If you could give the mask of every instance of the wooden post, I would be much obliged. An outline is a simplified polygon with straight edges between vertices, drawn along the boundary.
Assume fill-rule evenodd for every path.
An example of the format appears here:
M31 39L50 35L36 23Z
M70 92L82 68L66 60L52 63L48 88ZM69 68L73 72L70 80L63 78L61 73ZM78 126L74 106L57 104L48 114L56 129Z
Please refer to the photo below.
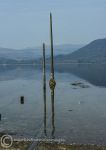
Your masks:
M47 135L46 130L46 68L45 55L45 45L43 42L43 92L44 106L44 131L45 137Z
M52 15L50 12L50 35L51 49L51 77L49 83L49 84L51 91L51 97L52 111L52 134L51 132L52 138L54 138L55 126L55 115L54 111L55 113L54 106L54 92L56 84L54 74L54 57L53 50L54 52L53 45L53 36L52 21Z
M50 34L51 48L51 76L54 80L54 64L53 51L53 37L52 24L52 14L50 12Z
M43 43L43 88L46 88L46 70L45 72L46 68L45 55L45 43Z
M50 34L51 48L51 77L49 83L50 89L53 90L55 89L56 83L54 77L54 60L53 47L53 36L52 23L52 15L50 12Z

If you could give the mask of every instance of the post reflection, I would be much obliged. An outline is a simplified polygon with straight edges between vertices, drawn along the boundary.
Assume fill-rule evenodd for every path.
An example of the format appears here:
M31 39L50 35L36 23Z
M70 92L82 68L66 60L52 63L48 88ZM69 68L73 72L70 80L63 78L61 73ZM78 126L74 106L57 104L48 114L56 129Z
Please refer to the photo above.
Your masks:
M51 97L52 111L52 128L51 137L54 138L55 138L55 114L54 101L54 90L51 90Z
M46 120L47 117L46 116L47 111L46 110L46 88L42 89L44 90L44 96L43 94L44 98L44 135L47 136L47 132L46 129L47 125Z
M54 140L55 136L55 113L54 100L54 90L51 90L51 113L52 113L51 117L49 121L51 120L51 128L52 126L51 131L51 136ZM47 110L46 97L46 88L44 85L43 89L43 93L44 107L44 135L46 138L47 134Z

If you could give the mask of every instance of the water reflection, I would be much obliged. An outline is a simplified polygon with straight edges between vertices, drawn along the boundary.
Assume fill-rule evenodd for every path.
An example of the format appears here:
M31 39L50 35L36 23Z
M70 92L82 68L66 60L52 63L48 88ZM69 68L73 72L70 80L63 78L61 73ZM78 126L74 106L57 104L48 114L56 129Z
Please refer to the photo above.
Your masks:
M71 64L67 65L61 64L63 65L56 65L56 71L63 73L65 72L66 73L70 73L75 75L85 80L86 80L92 84L98 86L102 86L106 87L106 64Z
M52 125L51 132L51 136L54 140L55 136L54 137L55 132L55 113L54 100L54 91L55 90L51 91L51 111L52 115L51 116L50 114L51 118L49 121L51 120ZM46 88L43 88L43 92L44 104L44 135L46 138L47 134L47 110L46 97Z
M106 64L73 64L67 65L61 64L63 65L55 65L55 73L57 76L57 73L64 73L73 74L85 80L86 80L92 84L98 86L102 86L106 87ZM17 79L27 79L25 80L34 79L35 81L35 75L37 80L38 78L40 81L41 77L40 74L42 74L42 66L38 65L34 66L34 65L16 65L8 65L6 66L0 65L0 81L3 81ZM49 68L51 67L47 66L47 71L51 69ZM36 71L35 69L36 67Z
M39 132L39 128L42 123L42 113L44 116L43 121L44 125L43 130L43 134L47 135L48 134L52 136L52 138L56 137L62 137L66 136L66 140L69 142L74 142L87 144L88 142L93 143L99 144L106 143L106 121L105 123L106 117L106 88L91 87L87 89L81 89L75 90L71 89L68 81L71 79L70 74L61 74L55 72L56 78L58 82L57 89L58 89L55 94L55 97L50 97L47 89L43 91L45 91L44 97L42 100L42 86L41 82L42 77L42 73L39 68L35 70L35 66L24 66L13 71L9 71L9 77L11 73L16 78L21 77L21 79L26 78L30 79L34 78L34 80L20 80L22 81L17 80L15 81L1 82L0 95L1 106L6 106L0 109L3 119L0 123L0 129L11 131L20 135L28 136L32 137L35 133L33 131ZM93 74L93 68L96 68L92 66L86 65L79 65L73 66L70 66L68 70L79 73L85 77L87 76L87 71L84 70L86 69L89 73ZM22 95L25 95L25 105L20 105L17 97ZM105 74L105 65L101 67L101 71L97 75L100 79L103 77L102 70ZM49 119L50 123L48 126L48 118L47 112L50 108L49 114ZM81 103L83 99L84 103L79 104L79 100ZM5 74L8 76L8 72L6 70ZM98 67L97 72L98 73L100 67ZM94 75L92 75L90 80L91 80ZM53 107L55 102L55 108ZM69 112L68 110L74 110ZM55 112L59 112L56 114L55 116ZM61 83L60 80L60 75L61 77ZM4 74L2 71L2 75ZM44 110L42 109L44 106ZM49 125L52 124L52 126ZM49 131L50 128L50 133Z
M46 108L46 88L43 88L43 90L44 96L43 94L44 98L44 135L47 136L47 132L46 129L47 125L46 120L47 119L46 114L47 113Z
M55 138L54 133L55 135L55 114L54 101L54 90L51 90L51 97L52 111L52 130L51 137L54 138Z

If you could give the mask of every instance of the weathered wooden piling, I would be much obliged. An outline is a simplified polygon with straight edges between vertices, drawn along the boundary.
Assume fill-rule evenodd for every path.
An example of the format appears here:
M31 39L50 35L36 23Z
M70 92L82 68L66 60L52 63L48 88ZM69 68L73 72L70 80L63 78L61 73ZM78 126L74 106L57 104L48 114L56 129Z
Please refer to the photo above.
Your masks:
M47 135L46 130L46 68L45 55L45 45L43 42L43 92L44 106L44 131L45 137Z
M50 35L51 49L51 75L54 80L54 65L53 52L53 36L52 23L52 14L50 12Z
M50 12L50 35L51 49L51 77L49 82L49 86L51 90L51 98L52 112L52 133L51 134L52 138L54 138L55 128L55 114L54 111L55 113L54 104L54 92L56 84L55 78L54 75L54 55L53 50L54 52L53 45L53 36L52 21L52 15Z
M55 113L54 106L54 91L56 84L54 77L54 62L53 58L54 60L53 55L53 40L52 25L52 15L50 12L50 31L51 47L51 77L49 83L49 84L51 91L51 95L52 111L52 134L51 132L52 138L54 138L55 126L55 115L54 111ZM44 128L44 134L47 135L46 128L47 124L46 126L46 69L45 54L45 44L43 44L43 88L44 104L44 126L43 124ZM36 141L32 143L28 150L37 149L37 147L38 141L37 143ZM39 138L42 134L42 132L40 132L40 134L36 137Z
M24 96L21 96L20 99L20 104L24 104Z
M43 43L43 88L46 88L46 68L45 55L45 43Z
M56 84L54 76L54 60L53 47L53 36L52 23L52 15L50 12L50 34L51 48L51 77L49 83L50 89L53 90L55 89Z

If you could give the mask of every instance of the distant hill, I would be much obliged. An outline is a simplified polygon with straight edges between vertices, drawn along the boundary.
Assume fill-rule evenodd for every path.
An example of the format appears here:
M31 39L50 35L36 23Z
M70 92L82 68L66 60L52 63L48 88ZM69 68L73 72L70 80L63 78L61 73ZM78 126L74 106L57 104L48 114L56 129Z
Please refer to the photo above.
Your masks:
M102 39L98 39L93 41L87 45L81 48L81 45L70 45L72 44L60 45L54 46L55 63L106 63L106 38ZM28 48L20 50L9 49L5 48L0 48L0 64L26 64L41 63L42 53L42 48L38 47L36 48ZM50 63L50 47L48 46L46 46L46 54L47 60L46 58L47 63Z
M69 63L73 62L78 63L86 63L84 62L88 63L105 62L106 62L106 38L102 39L98 39L93 41L87 45L70 54L66 55L60 55L55 57L55 61L61 63Z
M0 64L5 64L3 63L7 64L5 63L9 64L9 62L12 63L32 63L36 62L36 60L42 57L42 47L38 47L32 48L29 47L29 48L22 49L20 50L5 48L0 48ZM69 44L66 44L62 45L58 45L54 46L55 51L54 54L56 56L60 54L69 54L78 49L84 46L82 45L77 45ZM46 57L49 57L50 55L50 47L48 46L46 46Z

